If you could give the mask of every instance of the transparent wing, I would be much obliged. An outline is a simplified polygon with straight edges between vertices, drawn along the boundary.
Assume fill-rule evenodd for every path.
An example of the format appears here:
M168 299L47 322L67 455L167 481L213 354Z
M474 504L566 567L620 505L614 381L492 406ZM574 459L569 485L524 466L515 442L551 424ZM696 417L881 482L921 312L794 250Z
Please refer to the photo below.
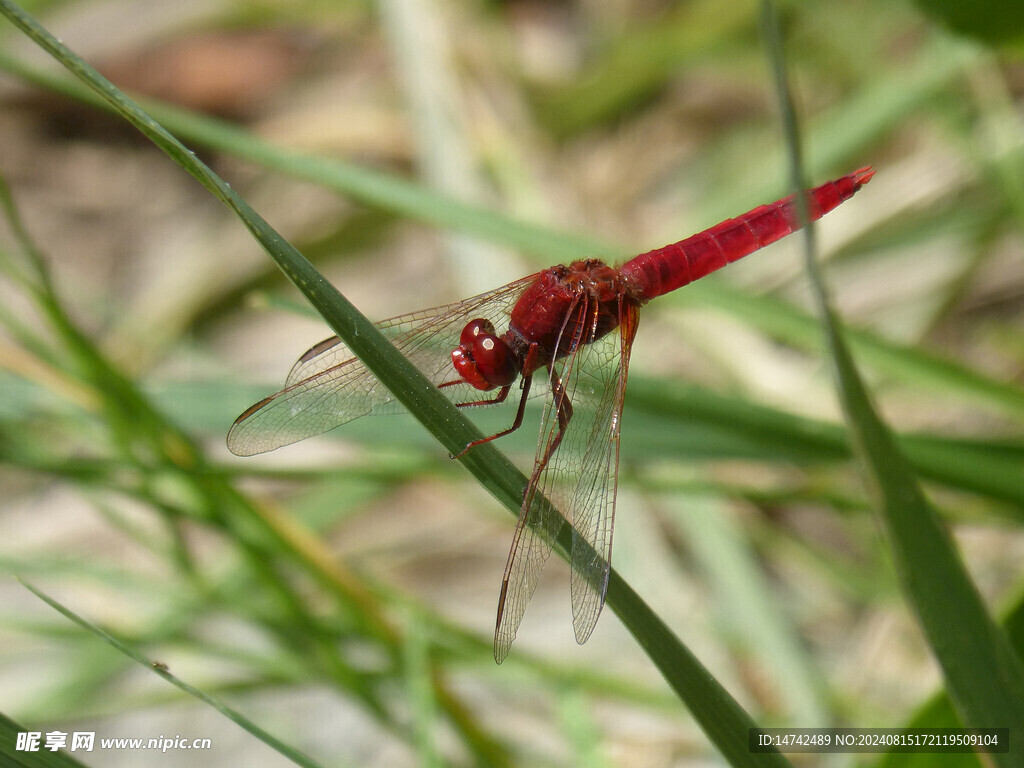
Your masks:
M550 377L552 394L544 410L534 470L524 500L505 571L499 605L494 644L495 659L500 663L507 655L552 547L567 519L572 522L571 587L575 633L580 644L590 636L603 605L608 581L616 489L619 434L629 352L637 325L636 307L623 301L620 310L620 328L594 342L577 346L575 352L554 366ZM568 406L572 416L561 431L560 414ZM566 329L565 333L584 333L583 325ZM591 317L590 306L576 317ZM562 430L561 441L552 453L551 449Z
M607 341L609 345L618 344L618 350L595 350L592 354L601 356L600 365L581 365L581 375L596 368L601 372L592 388L582 381L578 388L578 401L593 409L593 418L572 436L585 442L572 448L585 451L570 499L564 503L573 522L570 583L575 635L578 643L584 644L594 629L605 601L611 565L611 553L617 490L620 430L630 351L637 327L638 316L636 306L624 305L618 336Z
M272 450L327 431L366 414L395 412L403 410L392 394L358 359L338 337L332 337L312 347L296 362L287 378L285 388L250 407L238 417L228 433L227 446L235 455L248 456ZM407 358L436 385L458 378L449 357L466 323L475 318L487 318L501 331L507 327L509 312L522 291L536 276L530 276L497 289L462 301L385 320L377 326ZM481 393L464 383L443 390L456 402L479 400Z

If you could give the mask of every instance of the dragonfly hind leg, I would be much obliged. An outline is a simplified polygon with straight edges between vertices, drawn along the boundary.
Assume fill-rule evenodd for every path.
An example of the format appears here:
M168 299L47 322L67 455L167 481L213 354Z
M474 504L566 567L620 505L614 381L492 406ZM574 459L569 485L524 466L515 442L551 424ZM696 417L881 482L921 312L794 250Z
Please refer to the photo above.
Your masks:
M551 457L560 445L574 413L571 401L566 395L566 391L561 379L553 375L551 379L553 397L557 411L558 425L558 430L549 443L544 455L537 468L541 470L546 467Z
M536 488L538 481L561 442L572 418L574 411L570 400L566 395L566 391L561 379L552 373L551 378L552 395L557 412L558 430L550 440L542 456L536 462L529 481L524 489L524 503L530 490Z

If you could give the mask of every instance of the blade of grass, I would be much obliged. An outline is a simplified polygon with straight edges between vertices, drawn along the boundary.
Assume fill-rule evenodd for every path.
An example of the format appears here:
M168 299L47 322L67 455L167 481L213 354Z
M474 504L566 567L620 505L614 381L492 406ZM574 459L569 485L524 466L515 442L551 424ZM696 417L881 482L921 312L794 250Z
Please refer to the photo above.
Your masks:
M1021 766L1024 756L1024 668L1002 629L993 621L963 564L950 535L923 494L912 469L873 406L845 342L815 259L813 229L805 227L803 234L806 265L814 299L820 313L838 385L838 392L854 445L874 491L904 592L942 669L951 698L964 725L971 727L1011 727L1010 752L989 754L993 763L1003 767ZM788 85L780 33L773 0L762 0L762 25L769 50L790 154L791 183L795 190L804 188L797 120ZM800 219L809 223L806 198L797 193Z
M927 701L905 724L906 727L956 727L960 724L947 692L939 692ZM1013 606L1006 613L1002 625L1019 656L1024 652L1024 595L1020 595ZM875 768L929 768L934 762L933 755L892 752L878 758ZM944 755L944 761L949 760L949 768L978 768L982 765L978 755Z
M150 669L181 690L207 704L294 763L309 768L320 768L320 764L296 749L286 744L262 729L243 715L211 696L181 680L167 670L154 666L154 662L94 624L79 616L27 582L21 581L24 587L65 617L101 639L129 658Z
M35 42L107 101L110 105L238 215L246 227L327 322L402 403L450 452L456 453L481 433L413 366L405 360L369 320L362 316L309 262L224 182L142 109L66 47L10 0L0 0L0 11ZM749 716L630 587L613 570L608 592L608 602L641 644L724 756L735 766L789 766L780 753L752 755L746 748L748 730L756 725ZM526 479L493 445L485 444L463 456L462 461L484 487L516 514ZM560 543L564 557L570 533L564 531Z
M18 733L28 733L31 729L23 726L0 713L0 755L6 768L87 768L84 764L62 750L54 751L42 748L37 752L16 750Z
M424 768L439 768L442 764L435 740L435 726L437 722L437 703L434 697L435 691L429 678L434 668L428 661L429 647L427 640L425 627L417 622L414 614L410 613L409 621L412 627L405 634L407 640L403 647L405 664L404 668L407 699L409 703L416 748L420 764Z
M567 742L571 745L572 753L577 764L595 768L611 768L611 764L601 750L602 741L600 730L589 708L589 702L579 689L570 688L562 693L557 703L557 713L561 729L565 733Z

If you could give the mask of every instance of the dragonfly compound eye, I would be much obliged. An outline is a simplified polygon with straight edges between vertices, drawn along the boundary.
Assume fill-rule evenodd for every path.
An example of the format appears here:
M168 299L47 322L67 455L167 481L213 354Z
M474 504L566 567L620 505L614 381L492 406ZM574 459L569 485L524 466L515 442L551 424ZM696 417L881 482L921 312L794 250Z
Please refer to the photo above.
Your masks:
M497 333L492 323L486 319L479 318L471 321L465 326L460 336L460 346L464 348L471 347L479 336L484 335L489 335L493 336Z
M480 390L488 390L509 385L515 380L518 374L515 357L504 340L494 334L494 327L488 320L477 319L467 324L460 337L460 346L452 352L452 362L461 377L468 383Z

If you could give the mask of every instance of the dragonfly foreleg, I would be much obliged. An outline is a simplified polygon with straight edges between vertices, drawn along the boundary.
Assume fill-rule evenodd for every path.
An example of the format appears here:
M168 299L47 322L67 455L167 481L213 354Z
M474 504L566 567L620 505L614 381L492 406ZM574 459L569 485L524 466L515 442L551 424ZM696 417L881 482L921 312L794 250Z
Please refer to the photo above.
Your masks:
M494 398L468 402L456 403L456 407L463 408L500 404L506 400L512 385L502 387ZM449 382L448 384L464 383L460 381L458 382ZM446 386L446 384L441 384L439 388Z
M491 441L509 434L517 430L522 425L527 401L532 381L532 375L523 376L522 391L516 415L512 424L509 428L483 438L468 443L460 453L451 457L455 459L460 458L475 446ZM509 387L503 387L504 396L500 392L498 397L493 400L476 403L460 404L459 407L494 403L501 402L507 397Z

